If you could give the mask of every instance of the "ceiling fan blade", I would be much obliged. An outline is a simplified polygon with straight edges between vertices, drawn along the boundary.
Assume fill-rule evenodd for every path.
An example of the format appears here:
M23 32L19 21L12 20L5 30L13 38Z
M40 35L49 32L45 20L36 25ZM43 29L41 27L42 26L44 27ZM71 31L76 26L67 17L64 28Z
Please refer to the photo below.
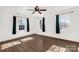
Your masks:
M36 11L41 14L43 14L39 11Z
M46 11L46 9L41 9L38 11Z
M29 9L26 10L33 11L35 10Z
M36 11L33 11L35 12L32 12L33 15Z

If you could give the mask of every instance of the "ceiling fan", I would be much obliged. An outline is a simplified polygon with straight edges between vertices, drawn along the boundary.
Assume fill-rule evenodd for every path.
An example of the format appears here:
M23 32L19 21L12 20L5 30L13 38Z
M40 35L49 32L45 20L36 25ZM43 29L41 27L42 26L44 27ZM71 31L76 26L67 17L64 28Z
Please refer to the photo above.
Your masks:
M46 11L46 9L40 9L39 6L35 6L34 10L32 9L28 9L26 10L33 11L32 14L34 14L36 12L40 13L38 14L43 14L39 11Z

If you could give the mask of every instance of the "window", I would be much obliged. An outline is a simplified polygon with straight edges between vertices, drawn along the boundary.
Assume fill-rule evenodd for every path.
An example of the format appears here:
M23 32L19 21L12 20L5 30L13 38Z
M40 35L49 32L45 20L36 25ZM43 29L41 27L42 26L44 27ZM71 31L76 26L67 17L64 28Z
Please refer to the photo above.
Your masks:
M19 30L25 30L25 21L27 21L23 18L20 18L19 23Z
M70 23L70 14L66 14L64 15L60 15L59 18L60 30L63 30L64 28L68 28Z
M19 25L19 30L24 30L25 28L25 26L23 25Z

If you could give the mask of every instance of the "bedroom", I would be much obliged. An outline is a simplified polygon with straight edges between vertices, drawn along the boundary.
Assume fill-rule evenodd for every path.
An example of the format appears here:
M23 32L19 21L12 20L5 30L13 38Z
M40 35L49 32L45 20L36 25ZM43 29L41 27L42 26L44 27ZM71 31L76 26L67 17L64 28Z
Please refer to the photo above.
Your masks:
M27 51L32 52L78 52L79 50L79 31L78 33L79 29L79 22L78 24L79 20L78 21L79 17L79 7L75 6L38 6L40 10L41 9L46 9L46 11L39 11L37 10L36 12L35 7L37 6L0 6L0 36L1 34L0 39L0 51L6 52L10 51L8 52L16 52L14 51L19 52L17 51L22 52L29 52ZM31 9L33 11L31 11L27 9ZM16 21L12 21L15 19L16 19ZM58 20L60 21L57 21ZM21 25L23 26L20 26ZM23 48L24 47L26 48Z

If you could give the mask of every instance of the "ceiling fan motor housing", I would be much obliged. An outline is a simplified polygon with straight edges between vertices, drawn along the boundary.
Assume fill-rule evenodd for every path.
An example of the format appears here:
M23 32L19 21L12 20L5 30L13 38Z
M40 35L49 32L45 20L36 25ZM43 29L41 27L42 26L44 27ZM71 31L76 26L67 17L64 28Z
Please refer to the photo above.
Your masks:
M39 9L38 5L37 7L36 5L35 10L38 11Z

